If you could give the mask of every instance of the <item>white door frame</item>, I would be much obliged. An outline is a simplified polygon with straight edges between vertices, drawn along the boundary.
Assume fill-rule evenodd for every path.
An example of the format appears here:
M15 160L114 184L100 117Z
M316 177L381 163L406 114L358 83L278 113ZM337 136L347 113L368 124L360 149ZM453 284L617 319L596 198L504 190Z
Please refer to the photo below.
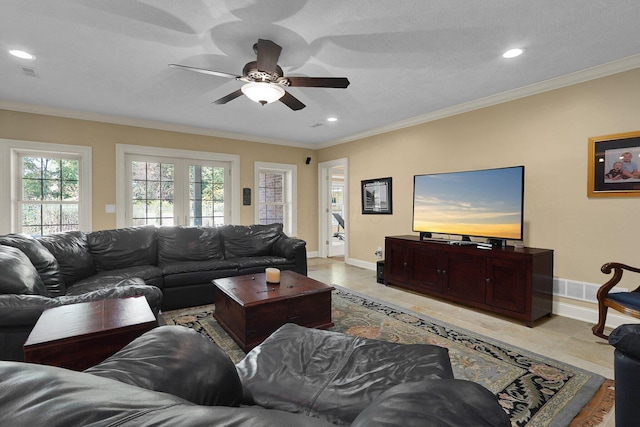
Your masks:
M349 229L348 225L349 215L348 210L349 206L348 177L348 158L342 158L335 160L319 163L318 168L318 194L319 200L318 204L319 208L318 216L319 220L318 229L319 230L318 239L319 244L318 251L319 258L326 258L329 253L329 247L330 241L329 237L331 230L331 169L339 166L343 168L344 172L344 188L343 193L345 229L345 240L344 253L345 263L349 258Z

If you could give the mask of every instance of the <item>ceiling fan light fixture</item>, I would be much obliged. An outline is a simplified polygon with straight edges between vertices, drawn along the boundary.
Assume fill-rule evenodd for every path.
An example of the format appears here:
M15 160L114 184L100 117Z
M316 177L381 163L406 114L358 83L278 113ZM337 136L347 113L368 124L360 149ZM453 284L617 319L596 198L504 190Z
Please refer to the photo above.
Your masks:
M284 89L278 85L265 82L252 82L246 84L241 87L241 91L250 99L263 105L277 101L285 95Z

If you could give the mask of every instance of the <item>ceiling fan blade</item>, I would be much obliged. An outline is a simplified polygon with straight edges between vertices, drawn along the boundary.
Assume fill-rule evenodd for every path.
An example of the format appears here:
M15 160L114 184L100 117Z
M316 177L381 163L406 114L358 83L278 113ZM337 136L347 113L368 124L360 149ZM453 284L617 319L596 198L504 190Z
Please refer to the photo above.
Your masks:
M347 88L350 83L348 79L343 77L285 77L284 79L288 80L289 86L294 87L314 87L337 88Z
M269 40L259 39L256 45L257 65L258 70L272 74L274 74L277 70L277 64L282 48L274 42Z
M221 105L233 100L243 95L243 93L241 89L239 89L235 91L213 102L213 104Z
M295 111L305 108L305 104L304 104L292 95L289 93L285 91L285 92L284 96L280 98L280 101L286 105L290 108Z
M227 73L215 71L207 69L192 67L183 65L175 64L169 64L169 67L173 68L186 70L194 72L222 77L236 79L242 77Z

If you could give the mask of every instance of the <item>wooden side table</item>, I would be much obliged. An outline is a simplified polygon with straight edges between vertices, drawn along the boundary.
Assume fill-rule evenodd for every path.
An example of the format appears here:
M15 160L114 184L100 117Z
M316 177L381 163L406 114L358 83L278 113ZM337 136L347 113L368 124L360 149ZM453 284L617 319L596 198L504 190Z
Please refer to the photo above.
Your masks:
M144 296L73 304L51 308L44 311L23 346L25 362L57 366L80 371L101 362L147 331L157 326L157 321Z

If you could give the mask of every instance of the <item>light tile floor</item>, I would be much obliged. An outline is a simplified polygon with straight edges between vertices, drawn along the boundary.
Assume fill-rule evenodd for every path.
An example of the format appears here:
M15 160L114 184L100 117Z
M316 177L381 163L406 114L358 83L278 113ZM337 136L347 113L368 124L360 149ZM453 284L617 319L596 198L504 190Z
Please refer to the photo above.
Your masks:
M532 329L523 324L492 314L453 303L420 295L416 293L398 288L390 287L377 283L375 271L365 269L345 264L341 259L309 258L308 263L309 277L330 284L335 284L426 315L475 332L599 374L608 378L613 378L613 349L605 340L595 337L591 331L592 324L555 315L536 321ZM600 426L604 427L614 427L613 409Z

